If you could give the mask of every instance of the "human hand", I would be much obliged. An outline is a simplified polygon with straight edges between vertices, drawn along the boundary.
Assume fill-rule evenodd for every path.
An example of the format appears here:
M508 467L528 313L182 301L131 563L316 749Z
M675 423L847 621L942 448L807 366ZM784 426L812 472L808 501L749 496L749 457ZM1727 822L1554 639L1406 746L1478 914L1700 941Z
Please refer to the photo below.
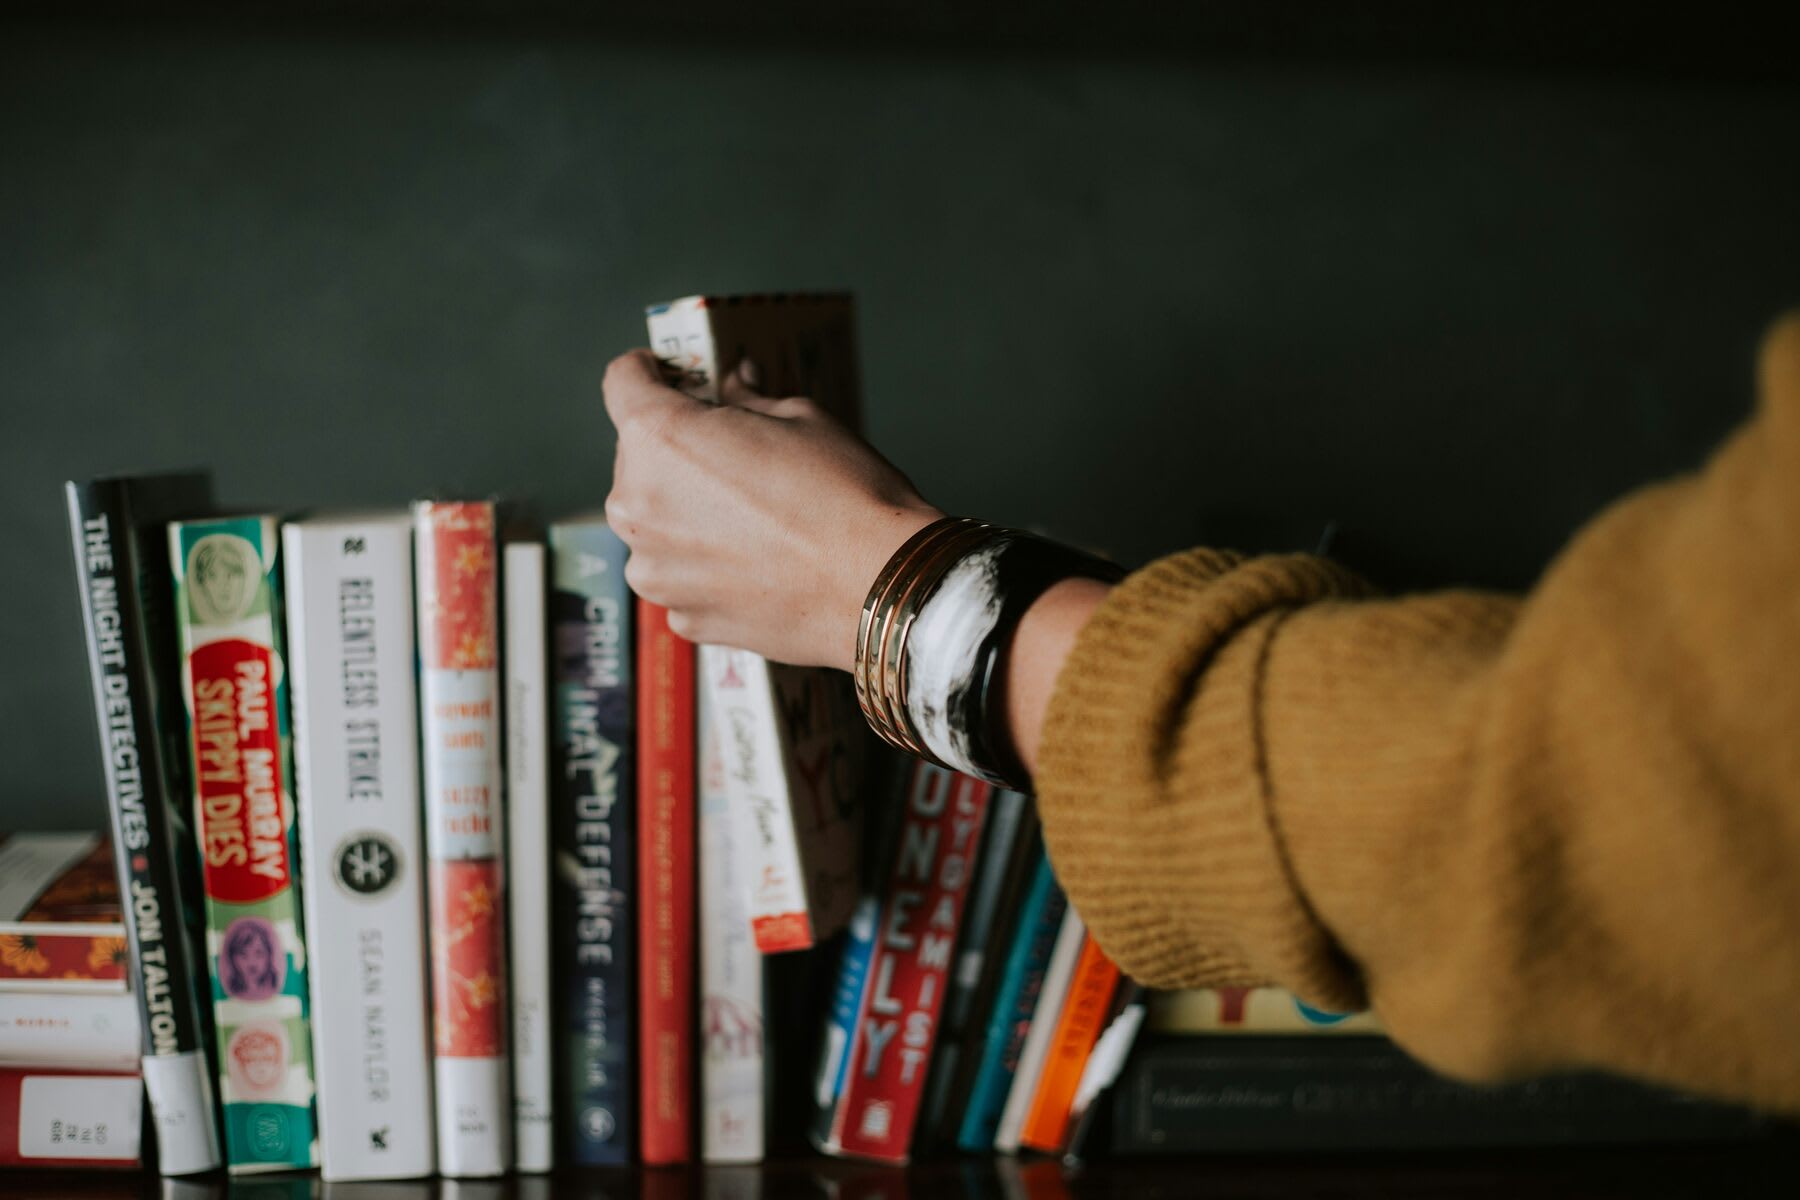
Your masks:
M735 646L790 664L852 669L860 608L874 579L893 552L913 533L942 515L923 500L908 479L866 443L805 398L763 398L739 372L721 381L722 405L706 405L665 384L655 356L637 349L611 362L603 384L605 404L618 432L613 486L605 504L608 521L630 548L626 579L639 595L670 610L670 628L691 641Z

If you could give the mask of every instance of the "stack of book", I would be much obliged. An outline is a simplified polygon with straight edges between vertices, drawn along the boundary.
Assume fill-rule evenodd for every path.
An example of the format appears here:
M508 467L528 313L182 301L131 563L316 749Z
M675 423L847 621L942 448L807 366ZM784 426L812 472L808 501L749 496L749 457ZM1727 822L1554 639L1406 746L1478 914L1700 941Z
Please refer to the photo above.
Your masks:
M95 834L0 834L0 1166L39 1165L130 1168L141 1164L142 1095L138 1006L128 989L125 933L111 846Z
M1211 1122L1228 1101L1172 1102L1222 1070L1247 1070L1289 1098L1244 1109L1265 1143L1331 1140L1292 1089L1318 1076L1346 1114L1373 1111L1346 1081L1380 1054L1404 1063L1366 1018L1311 1013L1280 993L1203 993L1148 1001L1107 957L1058 888L1029 797L876 750L843 676L684 641L625 582L626 547L598 514L534 524L488 498L430 499L379 512L220 515L203 475L72 482L67 502L112 819L110 853L96 835L0 842L0 919L9 919L0 979L0 1132L15 1126L0 1161L155 1163L166 1174L319 1170L330 1180L490 1176L571 1166L755 1161L805 1148L892 1164L923 1153L1174 1149L1258 1144ZM649 310L650 339L678 384L703 400L748 355L774 395L806 393L853 424L859 406L852 309L843 295L687 299ZM1378 1080L1385 1116L1325 1125L1362 1140L1457 1107L1417 1089L1450 1087L1417 1070ZM1556 1136L1581 1137L1584 1100L1558 1092ZM1680 1100L1634 1090L1641 1111L1693 1112ZM1278 1054L1230 1030L1283 1031ZM139 1097L147 1097L149 1140L136 1139ZM74 1025L104 1010L105 1039ZM97 911L74 905L79 877Z

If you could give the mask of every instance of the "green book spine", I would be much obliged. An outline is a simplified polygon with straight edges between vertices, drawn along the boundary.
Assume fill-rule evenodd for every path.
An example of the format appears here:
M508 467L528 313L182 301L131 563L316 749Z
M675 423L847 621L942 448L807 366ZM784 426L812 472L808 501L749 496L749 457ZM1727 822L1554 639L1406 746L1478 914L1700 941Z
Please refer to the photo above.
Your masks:
M274 517L253 516L174 522L169 530L195 811L205 896L206 942L217 1041L227 1163L233 1174L316 1166L317 1149L305 955L298 875L298 848L282 618L278 526Z

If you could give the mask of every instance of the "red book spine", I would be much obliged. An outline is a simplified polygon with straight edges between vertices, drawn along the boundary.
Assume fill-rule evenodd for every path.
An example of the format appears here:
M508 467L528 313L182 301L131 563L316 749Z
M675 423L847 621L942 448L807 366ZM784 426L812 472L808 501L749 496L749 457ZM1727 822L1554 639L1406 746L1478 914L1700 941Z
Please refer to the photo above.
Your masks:
M926 1079L991 788L986 783L921 763L909 784L897 848L883 896L876 941L844 1088L835 1116L832 1142L841 1153L892 1163L906 1162Z
M670 631L666 609L638 600L639 966L641 1155L649 1165L684 1163L693 1157L693 1126L695 907L695 647Z
M142 1103L143 1085L136 1073L103 1073L44 1068L0 1068L0 1167L135 1168L141 1166Z

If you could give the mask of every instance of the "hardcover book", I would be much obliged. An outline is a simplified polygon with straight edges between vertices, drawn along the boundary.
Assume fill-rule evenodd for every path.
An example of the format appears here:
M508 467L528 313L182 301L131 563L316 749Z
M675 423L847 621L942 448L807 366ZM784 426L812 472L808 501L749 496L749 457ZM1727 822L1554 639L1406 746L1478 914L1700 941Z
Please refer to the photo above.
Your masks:
M511 1165L513 1124L504 986L506 958L502 815L502 765L495 507L491 502L421 502L414 505L415 569L428 900L438 1164L440 1173L454 1178L503 1175Z
M960 924L991 791L988 784L921 762L913 772L876 928L877 935L855 1035L847 1056L845 1082L821 1148L830 1153L899 1164L907 1160L945 997Z
M329 1182L431 1175L435 1166L426 958L412 567L412 522L404 510L313 517L284 525L302 885L307 941L322 1176Z
M750 859L749 916L757 946L766 953L812 948L844 927L856 902L856 792L865 733L846 680L840 673L770 663L748 652L709 647L702 652L703 683L721 723L728 781ZM703 400L717 401L720 379L748 358L758 367L762 389L770 396L806 395L853 429L860 421L853 304L846 294L817 293L749 296L694 296L648 309L651 344L682 389Z
M0 833L0 991L46 990L58 993L126 993L129 954L112 847L100 833Z
M1565 1075L1500 1086L1471 1085L1439 1077L1382 1038L1159 1036L1142 1038L1115 1087L1111 1149L1122 1156L1229 1152L1682 1142L1741 1138L1756 1134L1766 1124L1753 1113L1598 1074Z
M669 629L667 610L638 598L636 610L638 625L638 796L640 1148L644 1163L654 1165L684 1163L693 1158L692 1119L695 1019L694 1005L695 795L695 647Z
M515 1168L522 1173L545 1173L553 1167L555 1030L553 1025L550 848L550 786L547 555L544 543L534 538L508 536L502 548L504 705L506 792L506 849L508 869L509 979Z
M233 1174L315 1167L318 1162L306 959L300 898L278 528L272 515L174 521L167 529L192 756L190 765L206 902L207 940L227 1163Z
M106 1169L133 1169L142 1163L143 1082L137 1073L112 1073L51 1068L0 1068L0 1167Z
M109 811L115 866L124 907L131 991L139 1007L143 1057L141 1067L158 1145L158 1168L164 1176L208 1172L224 1163L210 1062L210 1008L200 994L198 935L201 889L188 813L186 728L175 655L172 604L164 530L166 521L210 509L210 486L203 474L70 481L65 488Z
M552 838L555 858L553 891L561 1016L557 1025L560 1152L571 1164L602 1165L630 1163L637 1140L635 1113L636 893L633 599L624 581L625 545L600 517L579 517L553 523L548 534L554 583L550 604L554 694Z
M739 830L731 810L717 718L704 691L699 701L699 904L701 1027L701 1158L708 1163L759 1162L765 1155L765 1038L764 971L745 913L748 882L744 877L747 858L740 850Z

